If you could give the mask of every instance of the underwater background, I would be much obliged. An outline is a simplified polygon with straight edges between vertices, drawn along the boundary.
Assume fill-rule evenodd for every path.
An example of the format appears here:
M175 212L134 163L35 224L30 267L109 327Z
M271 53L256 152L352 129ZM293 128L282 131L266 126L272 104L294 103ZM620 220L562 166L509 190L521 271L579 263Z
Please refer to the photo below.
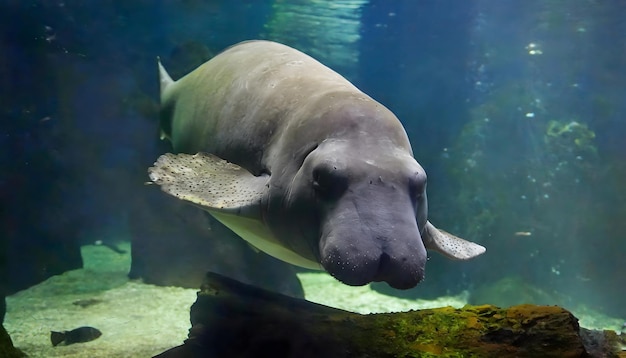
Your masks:
M393 111L405 126L416 158L429 176L430 220L453 233L487 247L487 254L468 262L452 262L431 253L425 280L412 290L398 291L378 283L359 289L335 284L326 274L288 268L295 279L279 289L318 302L359 312L379 312L468 303L507 306L522 303L560 305L574 312L584 327L620 330L626 321L626 84L626 3L620 1L569 0L491 1L484 0L238 1L172 0L34 1L0 0L0 220L0 296L9 298L0 311L14 344L33 357L79 356L86 348L50 347L49 331L92 325L104 331L102 337L84 346L108 342L122 355L140 333L147 357L184 341L197 280L210 268L230 272L247 263L243 276L254 282L253 272L277 263L249 264L263 253L238 254L246 246L221 248L218 256L194 241L184 249L172 246L188 237L201 237L207 226L217 236L221 228L185 206L171 214L163 208L176 205L148 190L146 170L169 145L159 141L157 55L176 80L233 43L250 39L269 39L295 47L342 74L357 87ZM130 319L123 309L160 295L174 294L145 307L158 317L145 321ZM181 216L177 223L196 227L193 234L177 231L163 217ZM113 351L100 348L84 356L107 356ZM78 306L71 302L98 299L94 305ZM284 272L282 266L272 266L274 274ZM168 330L171 339L157 339Z

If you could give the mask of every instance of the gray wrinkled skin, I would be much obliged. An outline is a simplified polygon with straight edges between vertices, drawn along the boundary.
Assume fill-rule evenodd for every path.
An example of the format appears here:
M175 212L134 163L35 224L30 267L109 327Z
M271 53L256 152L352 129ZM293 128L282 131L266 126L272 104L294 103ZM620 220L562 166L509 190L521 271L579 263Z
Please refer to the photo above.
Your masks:
M250 41L233 46L174 83L161 66L162 106L162 127L164 136L170 139L176 152L189 154L169 154L160 158L150 170L150 178L166 192L203 208L254 246L284 261L310 268L321 268L348 285L363 285L373 281L385 281L393 287L404 289L413 287L423 279L428 247L456 259L466 259L484 253L483 247L438 230L427 221L426 173L414 158L406 132L392 112L360 91L344 78L305 54L283 45L265 41Z

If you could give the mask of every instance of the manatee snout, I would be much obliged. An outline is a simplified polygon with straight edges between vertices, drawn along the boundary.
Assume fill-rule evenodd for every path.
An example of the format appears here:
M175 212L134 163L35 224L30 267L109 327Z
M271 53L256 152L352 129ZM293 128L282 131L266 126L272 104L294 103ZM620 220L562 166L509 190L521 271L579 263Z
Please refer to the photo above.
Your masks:
M364 179L359 181L354 180L346 191L322 217L322 227L319 243L320 261L325 270L342 282L349 285L364 285L374 281L383 281L397 289L409 289L423 281L427 254L420 232L417 213L426 212L425 196L412 195L407 175L394 175L387 173L376 177L363 175Z
M358 238L346 235L342 237L333 235L327 237L320 242L321 263L325 270L340 281L348 285L359 286L374 282L385 281L392 287L398 289L408 289L414 287L425 278L425 264L427 260L426 250L422 242L416 225L413 237L405 237L389 240L383 240L373 237L362 236Z
M414 287L424 279L425 275L426 252L424 248L423 253L409 252L399 255L393 255L386 252L382 253L379 260L379 265L377 274L373 280L378 282L381 281L387 282L392 287L398 289L409 289Z

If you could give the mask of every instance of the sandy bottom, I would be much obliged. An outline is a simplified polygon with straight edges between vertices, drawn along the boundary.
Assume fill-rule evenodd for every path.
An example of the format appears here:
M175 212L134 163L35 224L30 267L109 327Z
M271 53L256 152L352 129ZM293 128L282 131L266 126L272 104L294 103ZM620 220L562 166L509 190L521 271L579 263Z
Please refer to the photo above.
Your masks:
M7 298L7 312L4 324L15 345L33 358L71 357L75 358L122 357L151 357L183 342L189 328L189 310L196 297L197 290L155 286L128 280L126 276L130 266L130 254L120 255L103 246L83 246L82 251L85 264L84 268L53 277L42 283ZM406 300L380 294L367 287L350 287L343 285L324 273L299 274L308 300L360 313L383 312L393 312L447 306L461 307L466 303L467 293L452 297L443 297L436 300ZM70 330L82 326L93 326L103 333L101 337L91 342L53 347L50 342L50 331ZM622 321L582 310L575 313L584 327L600 329L619 329ZM93 304L83 307L73 303L82 300L93 300ZM120 247L130 253L130 244L125 244Z
M129 281L126 275L130 267L130 254L120 255L103 246L85 246L82 250L85 267L53 277L35 286L7 298L7 312L4 325L11 336L15 345L31 357L149 357L181 343L186 337L189 324L189 309L196 296L196 290L157 286ZM103 332L101 337L91 342L62 346L52 347L50 340L50 331L70 330L82 326L92 326ZM99 300L86 308L72 303L80 300ZM130 248L127 244L120 247L130 253Z

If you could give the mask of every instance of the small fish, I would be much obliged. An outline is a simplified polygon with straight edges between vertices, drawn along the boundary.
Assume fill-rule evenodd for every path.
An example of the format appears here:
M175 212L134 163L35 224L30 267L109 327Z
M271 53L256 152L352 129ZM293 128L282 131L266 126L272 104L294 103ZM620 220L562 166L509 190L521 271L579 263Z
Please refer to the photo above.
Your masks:
M519 231L514 233L515 236L531 236L532 234L531 232L523 231Z
M102 335L101 331L93 327L83 326L70 331L66 331L62 332L51 331L51 342L54 347L62 343L66 345L77 343L88 342L96 339Z

